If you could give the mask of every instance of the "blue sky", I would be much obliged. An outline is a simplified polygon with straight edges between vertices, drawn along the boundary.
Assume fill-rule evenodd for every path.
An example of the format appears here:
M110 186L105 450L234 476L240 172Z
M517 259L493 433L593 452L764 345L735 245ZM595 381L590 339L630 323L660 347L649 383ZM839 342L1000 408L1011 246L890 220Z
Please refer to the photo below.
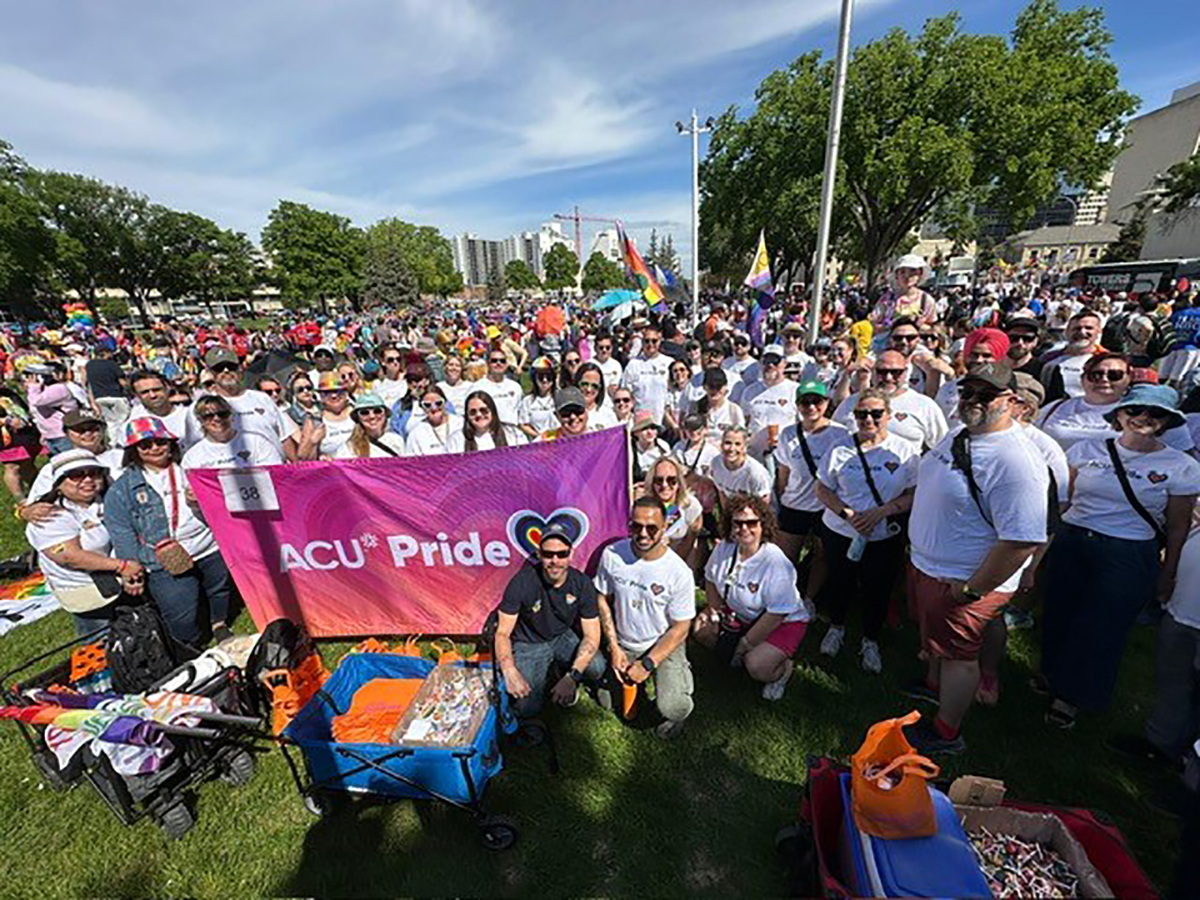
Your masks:
M0 37L0 135L36 166L81 172L140 190L159 202L206 215L257 240L267 214L281 197L346 214L363 226L389 215L436 226L448 234L469 230L495 238L531 228L578 203L585 213L623 218L642 238L652 226L672 234L686 262L690 254L690 145L673 128L695 105L703 116L749 103L763 76L813 47L833 53L839 0L670 0L595 3L500 0L250 0L213 0L189 5L142 0L38 0L6 6ZM1114 54L1126 88L1141 96L1143 112L1165 104L1174 88L1200 79L1200 59L1191 43L1196 0L1142 0L1107 4ZM1023 3L1006 1L858 0L852 40L866 42L897 26L917 31L927 17L959 8L967 31L1007 32Z

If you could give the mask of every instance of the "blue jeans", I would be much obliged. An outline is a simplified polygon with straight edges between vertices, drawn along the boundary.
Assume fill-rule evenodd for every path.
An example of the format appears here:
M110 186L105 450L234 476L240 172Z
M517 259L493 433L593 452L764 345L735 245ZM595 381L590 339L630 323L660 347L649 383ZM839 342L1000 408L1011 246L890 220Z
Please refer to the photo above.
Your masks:
M546 691L546 682L552 663L557 662L565 669L574 663L581 638L569 629L555 638L542 642L513 642L513 660L517 669L530 688L530 694L514 702L514 712L521 717L535 717L542 708ZM597 651L584 671L585 679L592 683L598 683L604 674L607 665L603 652Z
M161 569L149 572L147 579L147 589L174 639L189 646L198 647L207 636L208 625L228 624L233 581L220 552L215 552L195 561L193 568L181 575L175 576ZM206 602L208 614L207 619L201 620L202 597Z

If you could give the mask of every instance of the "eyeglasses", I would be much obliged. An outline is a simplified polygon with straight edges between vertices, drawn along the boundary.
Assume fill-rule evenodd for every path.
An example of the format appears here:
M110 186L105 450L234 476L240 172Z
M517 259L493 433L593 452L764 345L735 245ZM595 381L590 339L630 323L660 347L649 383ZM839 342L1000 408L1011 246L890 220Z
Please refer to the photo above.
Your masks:
M387 409L380 407L372 407L358 410L356 414L360 417L371 416L383 416L387 414Z
M306 382L307 383L300 383L293 386L294 393L311 393L314 389L312 385Z
M489 363L494 365L501 364L507 364L507 359L503 357L489 357Z
M892 334L890 339L894 342L905 342L905 343L918 341L920 337L919 333L905 334Z
M211 389L215 383L212 379L205 381L204 380L200 381L200 387L204 389Z
M536 380L541 381L553 381L554 379L553 373L547 372L539 372L534 375Z
M1145 415L1157 420L1164 420L1171 417L1171 412L1165 409L1151 406L1133 405L1119 407L1120 411L1125 413L1132 418L1134 418Z
M347 394L347 390L344 388L337 388L333 389L323 389L317 392L324 398L330 398Z
M169 446L172 442L170 439L160 438L149 438L139 442L137 445L139 449L157 448Z
M467 413L468 417L472 419L483 419L491 416L490 410L486 408L475 408L473 409L469 409Z
M585 411L582 407L574 406L569 406L558 411L558 416L562 419L566 419L582 417L585 413Z
M828 398L820 395L812 394L805 394L796 399L800 405L807 406L816 406L826 402Z
M564 359L564 365L576 365L581 364L581 359L579 358L568 357Z
M782 362L782 358L773 355L771 356L764 356L762 359L762 366L779 366Z
M938 335L935 333L929 332L927 333L921 333L919 336L922 341L938 340Z
M105 470L97 469L83 469L71 471L64 476L67 480L74 482L78 482L89 479L99 480L105 477Z
M422 401L421 406L427 411L434 411L442 409L445 404L441 399L436 401Z
M236 372L240 367L234 363L226 362L224 363L220 363L214 366L210 367L211 371L215 374L219 374L227 372Z
M231 414L229 411L221 410L216 410L199 415L198 418L202 421L208 421L216 419L225 420L231 418Z
M1011 342L1017 341L1022 342L1035 343L1038 339L1036 334L1014 332L1010 332L1008 336Z
M594 392L598 392L600 389L600 383L591 381L582 381L578 384L581 391Z
M542 549L539 549L539 556L543 559L568 559L571 553L570 550L555 551Z
M678 478L674 476L665 476L659 477L657 476L653 478L652 483L656 486L664 486L673 487L678 485Z
M89 424L72 427L66 430L82 434L90 434L100 432L104 430L102 426L97 424Z
M405 375L405 381L410 384L414 383L418 383L426 380L425 375Z
M632 404L633 402L632 398L628 398L616 397L613 402L616 404L625 405Z
M861 410L857 409L853 411L854 418L860 422L864 422L869 418L873 419L876 423L880 422L887 413L885 409L877 409Z
M269 396L276 396L282 393L282 388L267 388L263 387L262 391Z
M886 377L897 378L901 377L905 373L905 368L889 368L877 367L873 370L878 376L882 378Z
M1094 370L1087 373L1087 380L1094 383L1100 383L1106 381L1113 383L1118 382L1128 377L1128 370L1123 368L1121 369L1113 369Z
M631 533L636 534L643 533L652 538L658 535L661 530L661 526L651 523L642 523L630 521L628 526Z
M611 344L597 344L597 348L596 348L598 352L610 352L613 348Z
M401 357L397 356L387 356L382 359L385 364L397 364L401 362Z
M734 530L741 528L751 529L760 525L762 519L756 518L750 519L732 519L731 524Z

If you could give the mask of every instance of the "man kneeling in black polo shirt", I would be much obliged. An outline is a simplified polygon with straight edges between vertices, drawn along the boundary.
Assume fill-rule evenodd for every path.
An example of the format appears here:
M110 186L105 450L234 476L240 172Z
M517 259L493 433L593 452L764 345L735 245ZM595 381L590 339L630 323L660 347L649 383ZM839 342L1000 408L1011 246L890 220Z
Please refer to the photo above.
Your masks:
M566 706L576 703L580 682L598 683L603 676L607 665L599 649L601 634L596 591L590 578L570 564L573 543L567 530L553 524L545 529L540 539L538 560L523 566L507 585L498 613L498 626L495 639L496 655L510 695L516 700L515 711L519 717L535 717L543 705L547 676L553 663L558 663L567 671L550 690L554 702Z

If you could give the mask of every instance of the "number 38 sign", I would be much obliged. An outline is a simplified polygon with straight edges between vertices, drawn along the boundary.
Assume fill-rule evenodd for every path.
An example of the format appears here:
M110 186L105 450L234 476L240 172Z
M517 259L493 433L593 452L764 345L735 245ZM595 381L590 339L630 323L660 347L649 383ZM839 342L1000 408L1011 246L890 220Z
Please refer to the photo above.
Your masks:
M228 511L233 513L242 512L273 511L279 510L279 505L269 471L261 469L224 470L218 475Z

